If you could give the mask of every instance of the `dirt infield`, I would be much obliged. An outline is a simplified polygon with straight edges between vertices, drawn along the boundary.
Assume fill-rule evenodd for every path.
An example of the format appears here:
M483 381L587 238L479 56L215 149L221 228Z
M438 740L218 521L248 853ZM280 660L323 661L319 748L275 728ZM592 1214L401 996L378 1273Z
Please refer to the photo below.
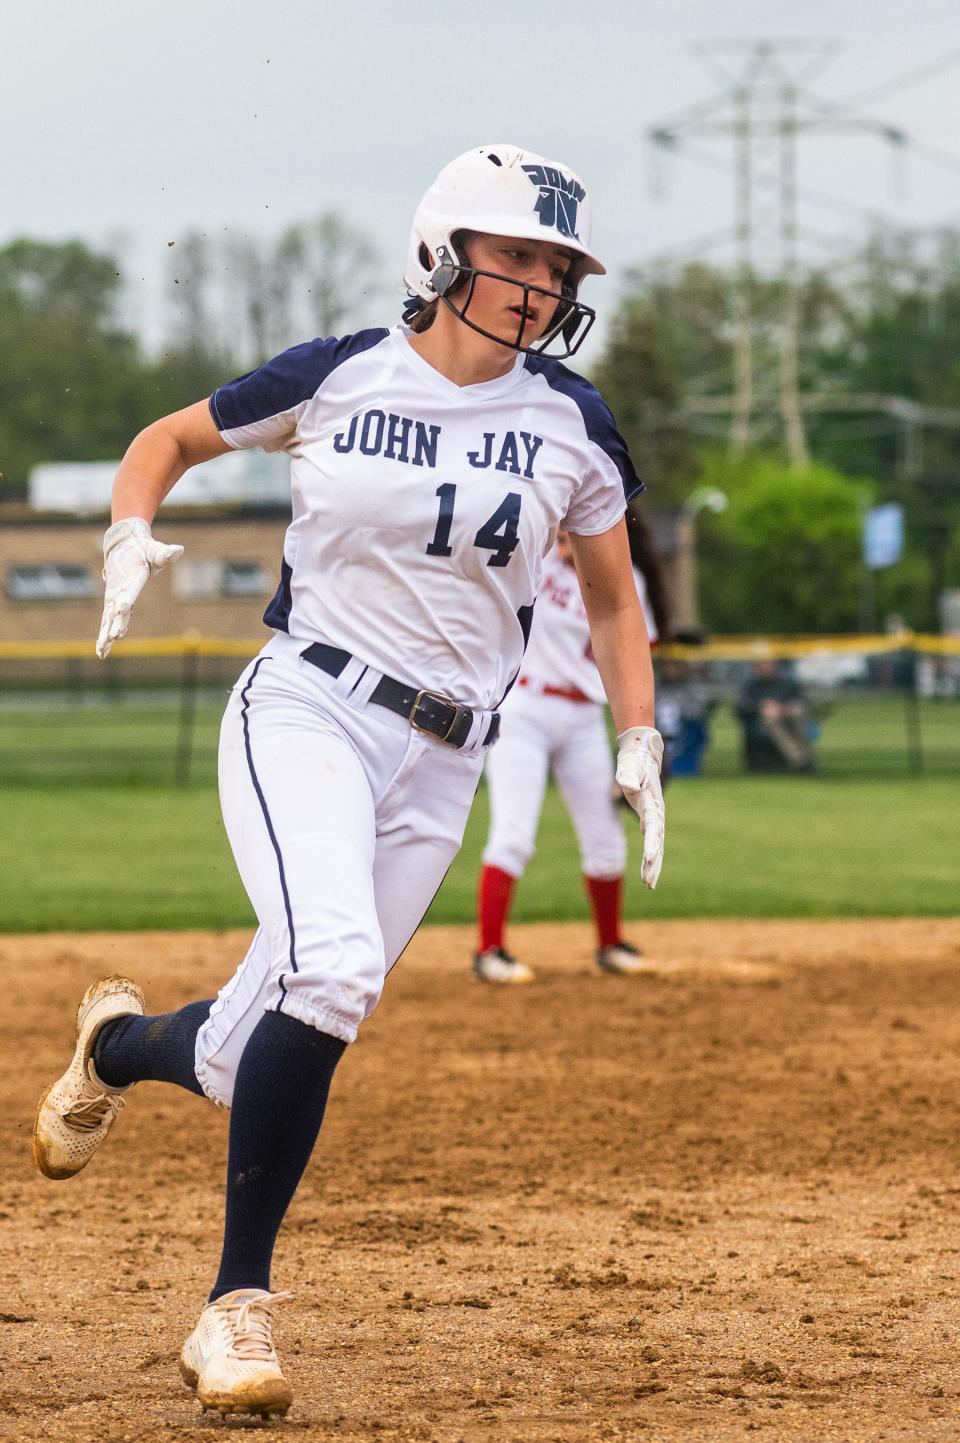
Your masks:
M157 1011L212 992L244 946L239 934L2 937L3 1170L0 1180L0 1440L198 1440L241 1429L313 1440L646 1440L948 1440L960 1434L960 1077L960 922L942 921L859 923L662 923L643 930L650 975L632 981L593 974L586 928L517 928L515 949L540 969L536 986L484 990L464 974L471 938L466 928L423 931L391 980L382 1006L340 1068L326 1129L281 1238L275 1284L297 1295L279 1311L277 1336L296 1401L285 1424L233 1424L201 1415L176 1375L175 1357L212 1277L219 1241L226 1116L201 1100L151 1083L139 1087L104 1153L75 1181L51 1184L33 1171L28 1145L36 1096L69 1054L72 1009L85 983L100 971L130 970Z

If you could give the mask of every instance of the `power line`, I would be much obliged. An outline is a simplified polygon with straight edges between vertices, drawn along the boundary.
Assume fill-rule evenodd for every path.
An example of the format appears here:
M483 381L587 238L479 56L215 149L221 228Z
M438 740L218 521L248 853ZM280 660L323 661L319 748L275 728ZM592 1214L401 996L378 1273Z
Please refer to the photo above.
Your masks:
M955 154L930 145L924 142L918 142L908 135L906 138L914 153L941 165L954 172L960 172L960 155Z
M718 231L704 234L677 245L663 249L641 258L629 268L631 272L642 272L658 270L681 261L686 258L696 259L705 252L733 242L735 234L731 226Z
M888 219L881 209L862 205L818 189L803 186L797 189L797 198L820 208L856 216L873 224ZM684 138L682 150L683 158L692 160L703 168L729 177L734 171L734 166L722 157L688 142ZM659 130L651 136L655 144L659 144ZM658 194L662 189L658 179L654 185ZM671 149L676 145L672 140L667 143Z
M852 130L878 134L898 147L909 148L910 154L960 174L960 155L920 140L902 127L879 119L860 115L847 100L835 101L804 91L803 97L819 114L803 123L803 128L810 133L847 124ZM654 145L665 150L676 149L680 130L686 130L716 111L718 100L729 101L729 95L696 104L670 121L650 129L649 135ZM804 187L797 191L798 198L821 207L857 213L874 221L883 218L883 212L848 201L819 190ZM690 145L684 140L683 154L706 168L731 174L733 167L719 157ZM733 121L726 119L714 128L716 134L733 129ZM960 63L960 48L956 60L951 63ZM655 191L661 188L655 183Z
M750 83L767 67L781 80L796 84L822 69L840 49L840 43L834 39L792 38L743 40L726 37L721 39L706 40L695 42L689 47L714 74L727 82ZM736 75L716 60L722 54L747 56L746 70ZM785 53L806 58L806 64L801 64L792 76L780 59Z
M960 63L960 44L944 55L923 65L854 94L846 98L847 103L855 105L871 105L879 99L884 99L903 90L930 80L952 68Z
M874 118L861 116L847 101L834 101L806 92L805 99L820 110L822 117L808 123L805 128L812 130L818 129L822 123L830 123L832 127L846 123L856 130L872 129L881 133L896 146L909 146L912 153L938 163L955 172L960 172L960 155L918 140L908 131L902 127Z
M693 105L650 129L650 140L663 151L675 148L681 139L692 135L730 138L734 147L736 282L734 294L734 405L731 418L731 444L742 453L773 386L778 394L771 406L781 417L789 456L796 465L806 462L807 452L799 388L799 348L797 140L803 133L870 133L892 144L903 144L900 130L842 104L807 92L800 83L822 65L830 49L823 41L726 41L696 47L700 54L734 53L746 59L721 97ZM768 262L776 254L781 294L776 357L770 357L755 308L757 262Z

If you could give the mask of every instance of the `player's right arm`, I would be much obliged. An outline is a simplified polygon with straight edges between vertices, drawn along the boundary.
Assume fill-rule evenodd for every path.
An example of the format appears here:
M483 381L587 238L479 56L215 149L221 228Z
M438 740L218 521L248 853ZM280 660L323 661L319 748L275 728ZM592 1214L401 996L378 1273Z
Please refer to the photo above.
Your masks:
M151 524L162 501L188 468L230 451L211 417L208 401L202 401L157 420L138 434L127 450L116 475L112 495L112 523L103 540L105 595L104 607L96 649L101 660L107 656L114 642L126 633L134 603L151 575L182 556L182 546L161 544L152 537Z
M151 524L163 500L183 474L191 467L228 452L231 448L223 439L211 415L208 401L203 400L157 420L138 434L127 450L116 474L112 495L112 519L113 523L136 516Z

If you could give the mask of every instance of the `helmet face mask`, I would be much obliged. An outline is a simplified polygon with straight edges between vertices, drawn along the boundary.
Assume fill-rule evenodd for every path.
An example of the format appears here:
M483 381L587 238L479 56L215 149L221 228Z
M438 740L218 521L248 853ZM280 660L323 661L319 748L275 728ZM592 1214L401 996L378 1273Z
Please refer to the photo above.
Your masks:
M555 359L567 359L580 347L595 319L595 311L577 299L578 286L586 274L605 274L604 267L589 249L590 206L584 186L572 172L529 152L505 145L481 147L450 162L424 197L413 221L405 280L411 297L403 318L408 321L433 300L439 300L471 329L515 351L538 354L559 340L564 349L553 353ZM570 268L558 292L499 273L470 265L461 243L464 232L549 242L563 248L571 258ZM513 341L484 328L468 314L479 276L516 286L520 293L518 328ZM531 295L555 302L554 312L544 331L529 346L521 343L529 316Z
M453 258L445 247L440 247L438 263L432 272L432 285L438 299L466 325L480 334L518 352L540 355L560 337L566 349L552 353L554 359L565 359L574 354L584 340L595 320L596 312L576 299L574 287L565 281L559 292L494 271L473 266L456 254ZM517 331L513 341L484 328L468 314L479 277L487 278L515 287L520 293ZM554 313L543 332L529 346L522 343L530 312L531 295L555 303Z

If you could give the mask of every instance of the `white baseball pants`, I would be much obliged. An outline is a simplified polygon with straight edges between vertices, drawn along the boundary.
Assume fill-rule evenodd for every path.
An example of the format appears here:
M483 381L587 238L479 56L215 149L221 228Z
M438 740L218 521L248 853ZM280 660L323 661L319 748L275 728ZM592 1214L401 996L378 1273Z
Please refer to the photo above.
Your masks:
M518 687L503 704L500 740L490 752L486 766L491 812L490 832L482 861L518 877L533 853L547 779L551 769L575 826L584 875L609 879L625 873L627 853L624 829L613 800L614 766L606 730L603 705L546 695Z
M483 764L482 749L456 750L413 729L405 718L366 700L380 676L352 662L336 680L299 658L305 643L278 634L247 667L234 688L222 723L219 762L221 808L230 844L260 925L245 959L218 996L197 1038L196 1072L204 1091L216 1102L229 1107L237 1066L250 1034L264 1010L279 1010L349 1043L378 1002L386 976L416 930L459 847Z

